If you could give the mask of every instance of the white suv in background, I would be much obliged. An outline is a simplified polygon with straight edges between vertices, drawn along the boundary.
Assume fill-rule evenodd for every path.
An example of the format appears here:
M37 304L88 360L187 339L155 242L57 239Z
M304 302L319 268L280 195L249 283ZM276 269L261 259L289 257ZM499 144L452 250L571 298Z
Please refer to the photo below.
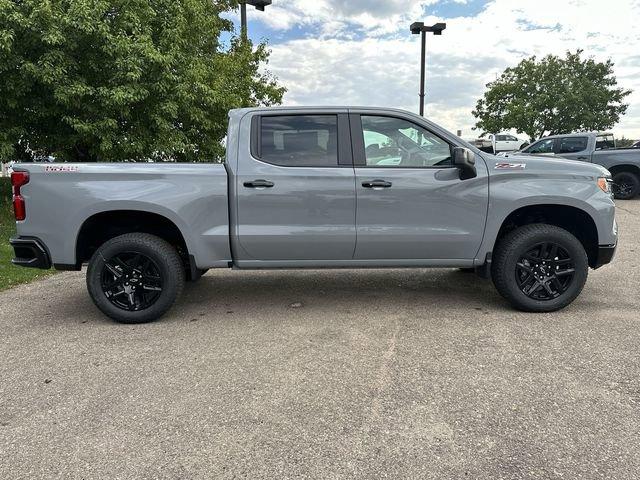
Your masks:
M513 135L508 133L501 133L497 134L488 134L486 137L478 139L473 142L475 146L484 151L492 153L509 152L520 150L528 145L528 142Z

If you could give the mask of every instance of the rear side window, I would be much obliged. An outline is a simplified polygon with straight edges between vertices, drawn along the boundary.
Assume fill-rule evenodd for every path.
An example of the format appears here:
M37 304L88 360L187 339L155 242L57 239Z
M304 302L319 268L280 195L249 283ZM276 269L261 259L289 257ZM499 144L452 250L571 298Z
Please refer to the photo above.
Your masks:
M599 135L596 140L596 150L600 150L611 149L615 148L615 143L613 135Z
M587 144L588 140L587 137L565 137L560 139L559 141L558 154L566 153L571 153L580 152L587 149Z
M263 161L277 165L291 167L329 167L338 165L337 126L337 115L289 115L287 116L262 116L260 122L259 149L257 156Z

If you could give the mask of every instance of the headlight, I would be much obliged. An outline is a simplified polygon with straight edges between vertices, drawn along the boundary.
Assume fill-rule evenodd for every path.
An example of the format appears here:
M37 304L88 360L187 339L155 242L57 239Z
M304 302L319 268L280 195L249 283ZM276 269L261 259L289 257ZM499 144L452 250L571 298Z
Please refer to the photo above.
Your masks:
M612 180L609 178L603 177L599 177L597 180L598 187L604 192L611 195L612 191L611 184Z

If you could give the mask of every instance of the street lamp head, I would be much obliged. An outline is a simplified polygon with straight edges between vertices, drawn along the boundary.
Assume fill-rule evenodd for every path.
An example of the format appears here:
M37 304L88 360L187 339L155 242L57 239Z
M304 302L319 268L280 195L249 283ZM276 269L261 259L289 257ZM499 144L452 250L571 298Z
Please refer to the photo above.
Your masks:
M246 3L255 7L257 10L264 11L266 6L268 6L272 4L272 0L246 0Z
M410 29L412 34L420 34L422 31L424 27L424 23L422 22L415 22L410 25Z
M442 35L442 32L445 28L446 30L446 23L437 23L431 27L430 28L434 35Z
M431 32L435 35L442 35L442 31L446 28L446 23L437 23L431 26L425 26L423 22L415 22L410 25L410 29L412 34L419 34L423 32Z

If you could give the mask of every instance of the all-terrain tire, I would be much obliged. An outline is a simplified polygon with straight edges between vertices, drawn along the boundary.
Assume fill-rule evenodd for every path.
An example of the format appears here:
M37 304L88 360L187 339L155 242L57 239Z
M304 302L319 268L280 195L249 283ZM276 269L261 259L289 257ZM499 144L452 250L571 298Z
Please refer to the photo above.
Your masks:
M614 185L613 189L615 199L628 200L635 198L640 192L640 177L633 172L624 171L616 173L613 177L613 181Z
M151 322L159 318L168 311L183 291L185 280L185 268L176 249L163 239L146 233L129 233L111 239L98 248L89 262L86 279L88 291L95 305L106 315L118 322L131 324ZM126 280L128 293L124 293L124 286L119 290ZM136 261L141 262L142 267L135 269ZM131 293L131 285L138 289ZM117 287L108 288L110 284L117 284ZM149 296L153 297L153 302L149 301ZM144 282L149 282L149 286L145 286Z
M567 231L556 226L545 224L531 224L516 229L504 236L498 243L493 254L491 269L492 279L497 291L517 309L530 312L549 312L559 310L570 304L581 293L588 275L588 257L582 244L577 238ZM522 259L543 244L555 245L570 258L570 263L563 259L565 271L573 270L570 279L561 279L568 285L562 285L567 289L559 293L562 288L556 288L551 281L546 282L552 289L556 289L557 297L546 299L533 298L522 291L534 287L537 281L535 277L531 279L531 285L521 286L523 280L517 275L525 275L522 265ZM526 264L525 268L537 269L536 264L540 263L540 267L551 273L556 267L552 261L546 261L544 266L541 258L540 262L525 260ZM548 278L546 273L539 278ZM537 276L541 272L536 270Z

